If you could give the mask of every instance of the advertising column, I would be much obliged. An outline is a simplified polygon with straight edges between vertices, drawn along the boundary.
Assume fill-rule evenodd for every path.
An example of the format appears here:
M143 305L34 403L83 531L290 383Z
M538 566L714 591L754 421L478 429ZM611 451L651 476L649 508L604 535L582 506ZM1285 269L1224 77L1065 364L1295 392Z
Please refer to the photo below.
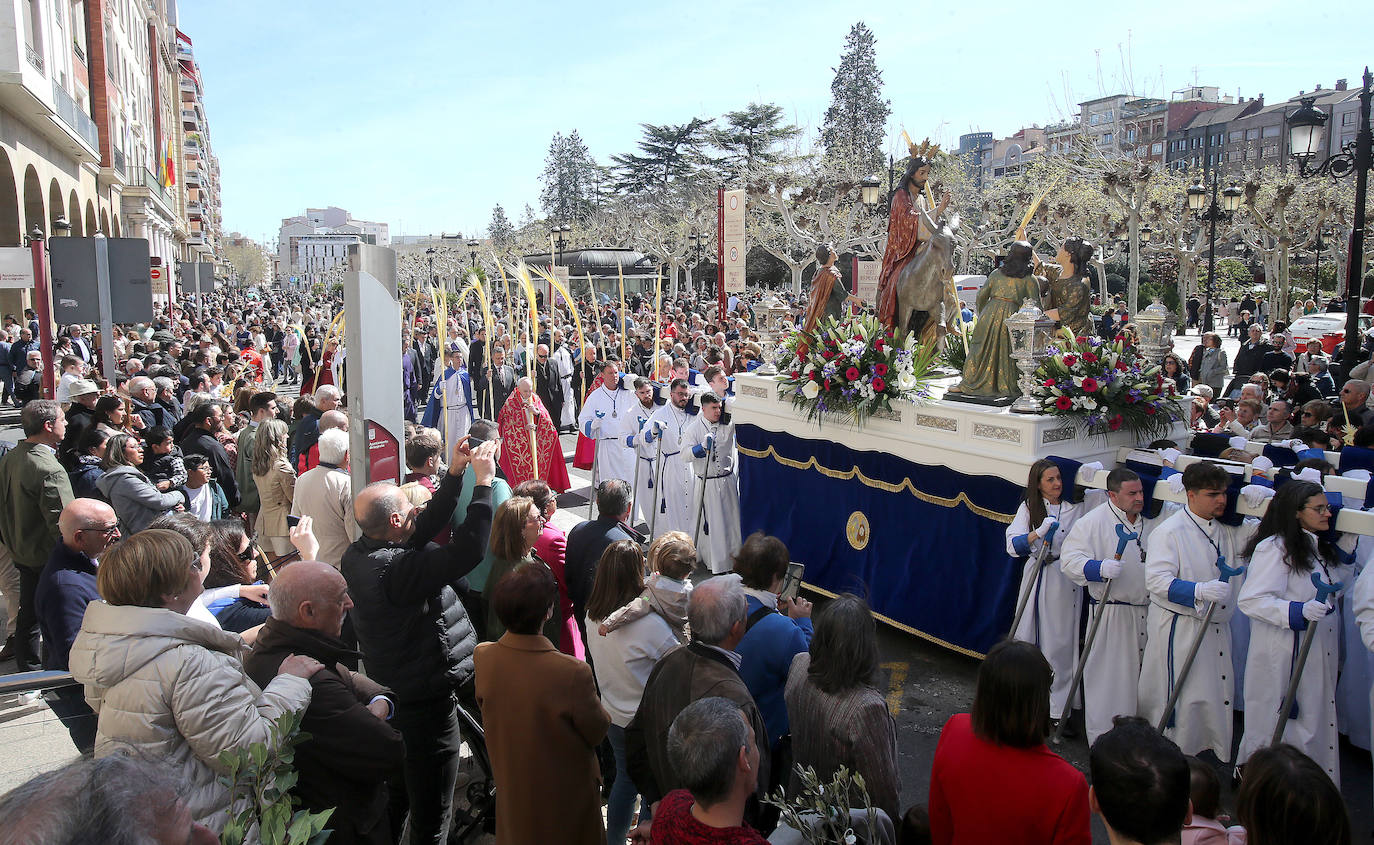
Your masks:
M401 307L396 276L396 255L391 249L364 244L351 244L343 280L345 303L345 373L343 384L350 423L350 474L355 494L371 482L382 481L400 482L403 474L403 448L404 426L400 357Z

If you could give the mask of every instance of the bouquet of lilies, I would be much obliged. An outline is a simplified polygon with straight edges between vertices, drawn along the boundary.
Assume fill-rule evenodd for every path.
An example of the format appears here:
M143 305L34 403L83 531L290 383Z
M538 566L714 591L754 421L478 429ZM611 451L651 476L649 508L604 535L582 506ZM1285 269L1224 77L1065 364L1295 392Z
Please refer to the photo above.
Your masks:
M877 410L891 410L891 400L923 401L929 398L929 384L936 355L935 347L926 348L909 335L900 341L871 315L857 315L841 321L824 317L813 332L796 332L784 342L785 354L780 376L782 394L790 397L795 407L806 409L808 421L830 412L850 417L856 426L860 426Z
M1047 354L1035 372L1036 387L1032 391L1044 414L1074 418L1089 433L1104 434L1123 430L1133 433L1141 442L1165 436L1182 414L1172 381L1166 383L1159 365L1150 365L1126 335L1119 334L1109 342L1095 337L1077 336L1066 329L1047 350Z

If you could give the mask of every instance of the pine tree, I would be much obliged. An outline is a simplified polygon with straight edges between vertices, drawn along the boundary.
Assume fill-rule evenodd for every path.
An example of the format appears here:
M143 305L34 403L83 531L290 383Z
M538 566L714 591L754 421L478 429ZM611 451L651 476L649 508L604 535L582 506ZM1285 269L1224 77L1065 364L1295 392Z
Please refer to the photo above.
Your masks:
M664 189L675 179L690 177L710 161L703 151L708 142L712 120L694 118L685 124L675 125L640 124L644 134L638 145L640 152L611 156L615 169L616 190L629 193L640 193Z
M720 162L728 178L747 172L756 165L768 166L777 163L781 157L773 150L777 145L797 137L802 131L794 125L782 123L783 111L779 106L769 103L750 103L745 109L726 113L721 119L726 123L725 127L712 131L711 136L712 143L725 154Z
M503 249L511 244L514 238L515 230L501 205L497 204L493 210L491 219L487 231L487 235L498 249Z
M556 132L551 141L541 178L543 185L540 195L541 204L548 219L564 222L583 222L589 216L594 204L595 183L599 168L576 130L566 137Z
M822 131L822 142L828 157L845 172L860 177L876 174L882 168L886 121L890 113L890 101L881 97L882 75L876 63L875 37L861 20L851 28L831 87L832 101L824 116Z

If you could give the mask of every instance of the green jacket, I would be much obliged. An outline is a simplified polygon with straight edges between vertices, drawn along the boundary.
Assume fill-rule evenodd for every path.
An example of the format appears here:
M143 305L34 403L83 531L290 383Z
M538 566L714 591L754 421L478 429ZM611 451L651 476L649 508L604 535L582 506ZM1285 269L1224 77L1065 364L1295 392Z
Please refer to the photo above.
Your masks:
M24 440L0 459L0 501L5 503L0 509L0 536L11 552L17 565L40 571L61 537L58 525L58 519L64 507L74 498L67 474L49 447Z
M258 423L254 422L245 426L237 435L237 457L235 467L235 479L238 488L240 499L237 509L243 513L256 515L260 507L260 498L252 472L252 463Z
M469 465L464 472L461 492L451 520L454 528L461 527L466 518L468 507L471 503L475 484L475 472ZM466 575L469 588L477 592L484 592L493 566L497 559L489 545L481 563ZM492 480L490 502L493 515L501 503L512 497L511 488L505 480L498 476Z

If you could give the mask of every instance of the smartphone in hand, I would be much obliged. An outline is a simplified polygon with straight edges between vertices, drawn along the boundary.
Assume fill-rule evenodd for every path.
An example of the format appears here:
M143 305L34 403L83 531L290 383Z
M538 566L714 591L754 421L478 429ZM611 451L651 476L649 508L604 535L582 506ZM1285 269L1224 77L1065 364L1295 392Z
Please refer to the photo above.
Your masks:
M789 601L797 598L802 581L805 568L804 563L790 562L778 597Z

